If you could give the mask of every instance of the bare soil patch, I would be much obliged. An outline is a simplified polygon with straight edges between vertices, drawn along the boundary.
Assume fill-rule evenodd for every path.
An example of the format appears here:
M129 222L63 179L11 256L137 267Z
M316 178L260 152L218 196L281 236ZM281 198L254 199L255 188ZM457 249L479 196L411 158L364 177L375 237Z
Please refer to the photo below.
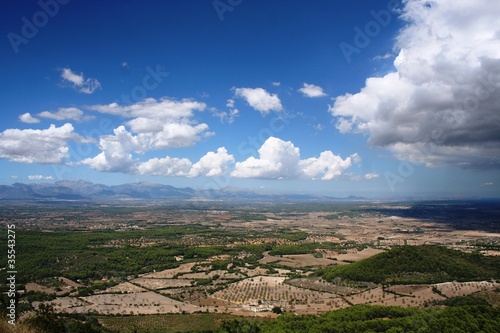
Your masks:
M335 256L336 260L341 261L353 262L368 258L374 255L384 252L383 250L371 248L366 248L361 251L357 251L356 249L348 250L347 249L347 253L343 254L338 254Z
M310 266L319 267L323 267L332 265L337 263L336 262L327 258L317 258L313 256L313 254L288 255L278 256L271 256L268 252L264 252L264 258L259 260L260 263L265 264L269 263L276 262L281 265L295 268L306 267L312 267Z
M110 315L134 315L174 313L191 313L203 310L200 307L171 299L153 292L140 292L142 293L122 294L103 294L77 298L72 298L68 297L55 300L47 303L54 305L56 312L78 313L82 314L89 313L94 313Z
M179 276L179 278L186 279L201 279L212 278L217 275L221 278L224 279L240 279L246 277L241 274L235 273L229 273L228 271L224 270L215 270L208 272L194 273L190 273L184 274L181 276Z
M27 292L32 291L37 292L41 292L49 294L52 294L56 292L55 288L43 286L37 283L34 283L30 282L25 285L25 288Z
M149 273L141 276L141 277L146 278L168 279L171 279L176 277L177 275L191 272L192 267L193 267L198 264L196 263L185 263L187 264L182 264L177 268L164 270L159 272Z
M194 280L180 279L168 279L146 278L138 278L131 281L131 283L136 284L147 289L156 290L171 288L178 288L187 287L191 286L194 282Z
M133 284L129 282L125 282L109 288L104 291L103 293L134 293L143 292L147 290Z
M65 277L58 277L55 279L57 279L61 282L65 284L66 286L78 288L81 287L83 287L83 285L67 278Z
M496 283L484 281L478 282L451 282L436 284L436 288L440 290L442 293L448 297L466 296L474 293L486 291L490 290L494 290L500 287L500 283Z

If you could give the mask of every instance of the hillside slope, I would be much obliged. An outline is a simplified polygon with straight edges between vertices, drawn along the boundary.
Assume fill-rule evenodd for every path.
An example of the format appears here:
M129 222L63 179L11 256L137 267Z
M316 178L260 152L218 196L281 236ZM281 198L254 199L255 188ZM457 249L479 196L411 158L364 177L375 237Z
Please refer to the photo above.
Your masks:
M500 278L500 257L487 257L477 253L471 254L438 246L422 245L424 246L409 246L397 247L387 251L349 265L330 267L319 270L316 274L331 282L337 277L350 280L395 284L420 283L437 283L449 281L461 281L484 280L495 278Z

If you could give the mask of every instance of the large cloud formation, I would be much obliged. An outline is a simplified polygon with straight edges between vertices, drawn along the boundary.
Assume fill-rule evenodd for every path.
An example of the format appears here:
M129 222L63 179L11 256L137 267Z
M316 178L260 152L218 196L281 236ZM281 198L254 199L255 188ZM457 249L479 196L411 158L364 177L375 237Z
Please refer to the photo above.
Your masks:
M202 138L213 134L208 131L208 125L204 123L197 123L191 119L196 111L202 111L206 109L206 104L186 99L178 101L165 98L158 100L149 98L135 104L124 106L114 103L106 105L95 105L88 108L98 112L132 119L124 123L129 127L130 131L123 125L116 128L113 135L105 135L100 138L99 145L101 152L97 156L83 160L82 162L99 171L110 171L131 172L131 168L136 166L137 161L133 158L133 153L143 154L152 150L188 147L192 146Z
M204 176L209 177L221 175L227 173L229 164L234 162L233 156L229 154L225 148L221 147L215 152L208 152L197 162L193 164L189 159L172 157L167 156L162 158L153 158L143 162L136 158L133 153L137 153L141 154L149 150L148 143L144 141L144 137L137 135L135 136L128 132L124 126L120 126L114 130L114 135L101 136L99 144L100 152L96 157L84 159L81 163L88 165L92 168L99 171L116 172L120 172L132 174L166 176L197 177Z
M92 168L99 171L123 172L127 173L132 171L132 169L136 162L132 154L133 152L140 153L144 153L146 150L146 146L142 143L140 138L129 133L124 126L120 126L114 130L114 135L105 135L100 138L99 143L99 148L101 149L101 153L92 158L88 158L81 161L81 163L88 165Z
M356 153L344 159L328 151L322 152L318 158L315 157L303 160L300 157L300 150L291 141L284 141L275 137L271 137L266 140L258 151L260 158L250 157L244 161L236 163L234 169L231 173L231 177L240 178L284 179L311 179L332 180L343 174L353 163L359 162L359 157Z
M8 129L0 134L0 158L4 158L14 162L29 163L54 164L61 164L69 155L68 141L86 141L74 132L74 128L69 122L59 127L52 125L47 129L26 129L22 130L18 129Z
M400 159L432 166L439 165L449 165L475 169L500 167L500 14L500 2L485 0L441 0L437 1L419 0L403 0L404 8L401 16L408 24L397 36L395 48L400 51L394 61L396 71L381 77L369 77L360 92L337 97L330 109L331 114L337 118L337 128L342 132L363 132L369 134L369 142L372 146L390 149Z
M320 156L301 160L299 149L289 142L273 137L268 138L259 149L259 158L251 157L244 161L236 163L232 172L230 168L235 162L234 156L228 153L225 147L219 147L216 152L209 151L194 164L190 159L168 156L141 161L137 155L146 153L153 150L192 146L206 134L207 124L198 124L192 120L195 111L202 111L206 109L206 104L190 100L177 101L164 98L160 100L149 99L127 106L122 106L115 103L107 105L96 105L89 108L95 111L133 119L114 129L113 134L101 136L98 145L101 152L92 158L84 159L81 163L99 171L129 173L127 174L190 177L210 177L228 174L237 178L287 179L314 179L331 180L340 176L354 163L359 161L357 153L344 159L328 151L322 152Z

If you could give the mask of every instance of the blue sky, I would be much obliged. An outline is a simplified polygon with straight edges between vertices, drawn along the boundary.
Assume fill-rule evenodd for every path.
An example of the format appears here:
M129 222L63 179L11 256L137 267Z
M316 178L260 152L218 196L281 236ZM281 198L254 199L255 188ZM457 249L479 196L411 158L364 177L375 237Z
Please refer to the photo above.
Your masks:
M0 57L2 106L0 136L0 183L29 182L52 182L65 179L111 184L146 181L198 188L238 187L268 191L338 195L360 194L372 197L440 195L499 197L500 172L500 34L499 5L486 0L478 1L314 1L213 0L201 1L119 1L43 0L38 1L12 1L2 4Z

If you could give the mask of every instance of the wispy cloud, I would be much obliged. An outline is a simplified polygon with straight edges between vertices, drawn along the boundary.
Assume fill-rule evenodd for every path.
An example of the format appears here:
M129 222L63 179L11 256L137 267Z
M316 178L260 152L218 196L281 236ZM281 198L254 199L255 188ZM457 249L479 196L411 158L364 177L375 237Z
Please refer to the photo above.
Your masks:
M390 58L395 56L391 53L387 53L383 55L378 55L373 58L374 61L377 61L389 59Z
M219 118L222 123L228 123L230 124L234 122L236 118L239 114L239 110L235 108L232 109L228 111L219 111L215 109L211 109L211 111L214 116Z
M73 72L70 68L63 68L61 71L61 77L65 83L69 83L73 88L82 93L88 94L92 94L96 90L101 88L101 84L97 79L89 78L85 78L82 73L78 74Z
M26 178L29 180L53 180L56 179L52 176L35 175L30 175Z
M380 175L376 173L368 173L364 175L364 178L368 180L374 179L379 177Z
M325 128L323 124L317 123L319 124L314 125L314 129L318 131L321 131Z
M56 111L44 111L36 115L43 118L47 118L60 121L63 120L72 120L77 121L88 120L93 118L93 116L84 116L84 112L78 108L74 107L70 107L66 108L60 108Z

